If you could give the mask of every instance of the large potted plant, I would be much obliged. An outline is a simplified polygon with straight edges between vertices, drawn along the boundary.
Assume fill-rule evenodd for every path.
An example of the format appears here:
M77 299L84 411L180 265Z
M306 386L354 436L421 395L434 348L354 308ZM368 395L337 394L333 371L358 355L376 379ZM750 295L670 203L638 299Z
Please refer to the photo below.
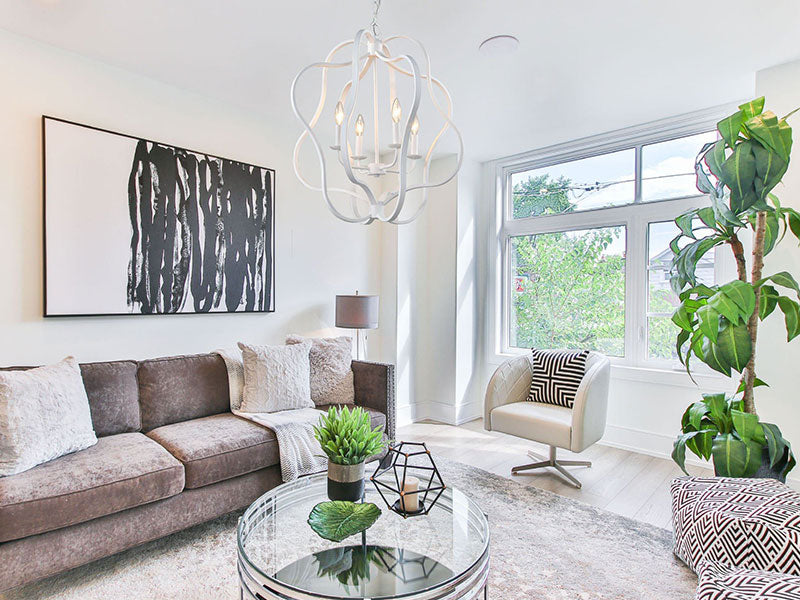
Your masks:
M385 448L385 444L381 427L371 428L369 415L362 407L331 407L328 412L320 417L319 424L314 427L315 436L328 458L328 497L332 500L339 500L355 502L361 500L364 488L365 459L379 453Z
M703 459L713 459L716 475L736 477L768 476L783 480L796 463L791 448L776 425L759 421L754 401L754 388L767 384L757 377L755 353L759 322L783 312L788 342L800 333L800 285L787 271L766 274L763 261L788 232L800 240L800 212L782 206L772 191L781 181L789 165L793 133L786 120L765 109L763 96L740 106L738 111L718 122L719 141L704 145L695 162L698 189L710 197L710 206L688 211L674 220L681 232L670 244L673 255L671 286L681 301L671 320L680 328L676 343L678 356L691 376L690 360L692 356L724 375L740 374L740 383L735 393L705 395L685 411L681 425L682 432L674 442L673 459L684 470L686 448ZM698 282L696 271L700 258L715 247L724 245L730 249L736 261L738 279L712 287ZM752 255L747 258L743 242L747 233L752 235Z

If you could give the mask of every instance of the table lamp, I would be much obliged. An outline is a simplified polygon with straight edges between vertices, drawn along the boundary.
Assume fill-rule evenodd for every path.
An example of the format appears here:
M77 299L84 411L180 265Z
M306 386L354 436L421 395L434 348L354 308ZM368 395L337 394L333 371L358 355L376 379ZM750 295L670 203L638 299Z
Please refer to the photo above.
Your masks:
M376 329L378 325L378 317L379 297L375 295L359 295L357 291L355 295L336 295L336 314L335 325L339 328L356 330L356 356L358 360L362 359L361 340L361 330L368 329Z

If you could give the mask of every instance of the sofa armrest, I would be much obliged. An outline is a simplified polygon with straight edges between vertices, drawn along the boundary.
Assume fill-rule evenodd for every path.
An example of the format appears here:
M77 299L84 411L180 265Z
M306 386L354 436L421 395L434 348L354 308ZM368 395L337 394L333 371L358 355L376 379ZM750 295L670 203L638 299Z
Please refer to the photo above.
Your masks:
M484 426L485 430L491 430L491 413L493 409L503 405L522 401L526 399L530 389L532 377L531 364L529 355L524 355L508 360L498 367L489 382L486 393L484 405Z
M386 416L386 434L389 440L394 440L396 435L395 375L395 365L381 363L353 360L352 367L354 377L355 405L369 408L383 412Z
M575 396L572 412L572 437L570 450L574 452L580 452L601 439L605 433L610 380L610 362L608 358L596 352L591 352L586 364L586 372L580 384Z

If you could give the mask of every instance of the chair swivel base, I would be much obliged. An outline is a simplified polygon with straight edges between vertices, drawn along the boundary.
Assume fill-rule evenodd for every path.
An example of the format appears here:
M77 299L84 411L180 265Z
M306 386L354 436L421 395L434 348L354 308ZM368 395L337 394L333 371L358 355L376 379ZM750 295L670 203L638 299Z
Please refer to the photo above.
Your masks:
M549 459L543 461L541 456L531 451L528 452L528 456L536 459L540 459L539 462L517 466L512 468L512 474L517 474L521 472L542 468L552 467L571 484L578 488L582 487L581 482L568 471L564 467L571 466L591 467L591 461L561 460L557 460L556 455L556 447L550 446L550 453Z

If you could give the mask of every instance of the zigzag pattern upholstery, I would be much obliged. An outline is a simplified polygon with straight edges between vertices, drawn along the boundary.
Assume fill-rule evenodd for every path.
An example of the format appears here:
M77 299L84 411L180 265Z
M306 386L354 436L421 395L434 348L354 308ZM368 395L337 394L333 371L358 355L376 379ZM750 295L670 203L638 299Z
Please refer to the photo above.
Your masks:
M740 568L722 566L706 562L701 565L698 572L699 582L696 594L696 600L797 600L800 596L800 577L767 571L751 570Z
M532 378L528 400L561 406L572 409L575 397L586 370L586 361L590 351L557 351L532 349Z
M705 478L681 477L671 482L673 524L675 537L674 553L696 573L703 562L711 562L721 566L740 567L753 570L777 571L800 576L800 495L781 482L770 479Z

